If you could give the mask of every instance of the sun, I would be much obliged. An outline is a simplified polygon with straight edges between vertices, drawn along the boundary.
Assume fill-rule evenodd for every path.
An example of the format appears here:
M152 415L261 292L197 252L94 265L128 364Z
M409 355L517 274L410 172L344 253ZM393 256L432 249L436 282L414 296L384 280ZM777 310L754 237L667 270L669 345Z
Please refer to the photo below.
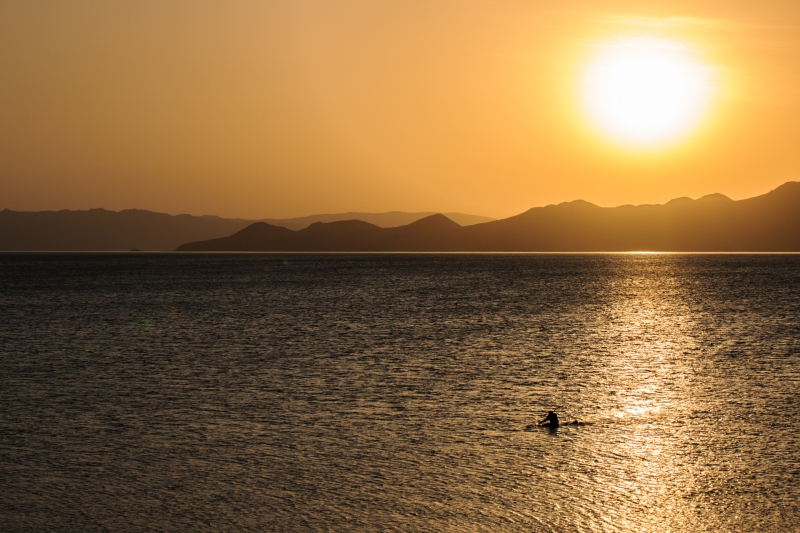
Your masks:
M707 113L713 91L710 68L698 61L690 48L679 42L662 39L639 37L619 39L601 45L586 66L580 79L581 101L585 112L592 125L606 136L617 142L634 148L651 149L673 144L688 135L702 120Z

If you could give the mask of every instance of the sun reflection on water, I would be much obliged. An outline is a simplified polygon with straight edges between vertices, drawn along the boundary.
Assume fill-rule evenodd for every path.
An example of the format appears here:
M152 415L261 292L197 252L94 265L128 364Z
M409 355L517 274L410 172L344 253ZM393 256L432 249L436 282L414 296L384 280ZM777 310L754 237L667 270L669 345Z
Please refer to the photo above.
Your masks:
M597 322L597 345L606 347L607 355L605 382L616 406L613 410L614 446L605 453L602 468L613 475L608 484L616 500L613 520L620 531L641 531L650 528L659 531L680 531L687 527L693 510L681 493L690 490L693 483L691 472L683 462L683 450L678 436L685 413L693 411L691 391L685 386L693 371L681 356L695 345L694 332L684 318L687 310L674 264L660 262L654 266L652 256L642 254L618 265L615 283L620 284L606 303Z

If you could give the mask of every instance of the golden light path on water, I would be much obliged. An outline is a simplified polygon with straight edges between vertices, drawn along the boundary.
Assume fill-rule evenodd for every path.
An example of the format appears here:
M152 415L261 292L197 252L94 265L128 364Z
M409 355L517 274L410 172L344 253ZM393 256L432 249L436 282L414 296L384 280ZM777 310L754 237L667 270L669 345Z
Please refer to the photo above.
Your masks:
M691 425L691 397L685 397L687 376L693 371L675 355L690 353L694 343L690 331L683 331L681 317L687 315L685 304L669 285L675 283L676 275L666 270L653 279L638 280L629 273L626 277L633 286L610 304L607 329L601 344L619 347L620 353L610 364L608 382L627 383L627 390L618 394L619 404L613 416L625 427L625 433L618 443L619 449L634 459L633 467L621 478L622 490L637 503L639 509L647 509L645 521L649 526L660 531L685 531L694 527L686 517L692 515L684 500L668 493L664 479L684 488L692 485L686 466L680 464L680 451L675 436L653 429L662 425L658 421L682 420ZM641 519L629 522L628 527L632 531L641 528ZM612 522L620 526L624 515L615 517Z
M583 355L587 364L578 365L573 371L590 370L582 379L567 378L573 389L564 388L562 396L578 418L585 419L589 425L565 431L592 433L590 442L576 443L569 456L585 461L574 465L561 461L543 491L573 518L556 525L552 531L736 531L741 511L751 513L765 503L763 492L742 507L737 492L744 483L735 472L755 466L740 464L742 440L760 434L761 428L744 420L734 423L719 405L733 389L747 399L751 374L738 383L734 375L748 372L736 363L726 381L706 378L706 374L720 374L720 368L714 368L713 352L723 351L728 343L743 344L742 340L722 337L699 300L698 284L709 281L687 279L679 260L645 255L617 263L616 270L598 290L598 299L586 328ZM755 400L749 400L757 412L765 408ZM714 429L717 424L727 426L727 434ZM583 516L576 525L573 512ZM763 510L765 516L771 515L775 509ZM754 413L744 413L748 420Z
M695 370L683 358L695 348L693 325L685 319L688 314L675 273L668 268L654 275L645 261L638 260L635 264L621 263L616 273L600 291L610 297L600 305L587 331L588 343L586 357L603 360L598 373L586 376L581 386L590 389L604 389L608 396L603 404L580 408L588 423L608 428L591 443L596 453L587 451L588 464L577 467L572 478L574 484L565 487L562 497L571 499L575 509L586 509L582 531L688 531L697 530L691 506L675 489L689 490L693 483L690 467L681 460L684 450L678 433L680 425L690 425L694 408L687 383Z

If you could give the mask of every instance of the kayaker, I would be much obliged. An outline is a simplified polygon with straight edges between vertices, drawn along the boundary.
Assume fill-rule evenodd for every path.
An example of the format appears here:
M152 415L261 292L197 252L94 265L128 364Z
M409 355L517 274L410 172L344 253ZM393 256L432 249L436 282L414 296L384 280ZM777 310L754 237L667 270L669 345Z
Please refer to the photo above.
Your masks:
M557 428L559 425L559 421L558 417L554 411L549 411L543 420L539 422L539 426L543 426L553 428Z

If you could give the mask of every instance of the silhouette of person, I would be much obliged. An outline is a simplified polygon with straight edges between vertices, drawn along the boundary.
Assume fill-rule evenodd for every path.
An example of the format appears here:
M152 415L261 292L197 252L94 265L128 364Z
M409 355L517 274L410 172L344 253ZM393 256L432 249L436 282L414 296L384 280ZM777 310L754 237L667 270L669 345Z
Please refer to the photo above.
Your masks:
M558 417L554 411L549 411L543 420L539 422L539 426L546 426L551 428L555 428L559 426L559 421Z

